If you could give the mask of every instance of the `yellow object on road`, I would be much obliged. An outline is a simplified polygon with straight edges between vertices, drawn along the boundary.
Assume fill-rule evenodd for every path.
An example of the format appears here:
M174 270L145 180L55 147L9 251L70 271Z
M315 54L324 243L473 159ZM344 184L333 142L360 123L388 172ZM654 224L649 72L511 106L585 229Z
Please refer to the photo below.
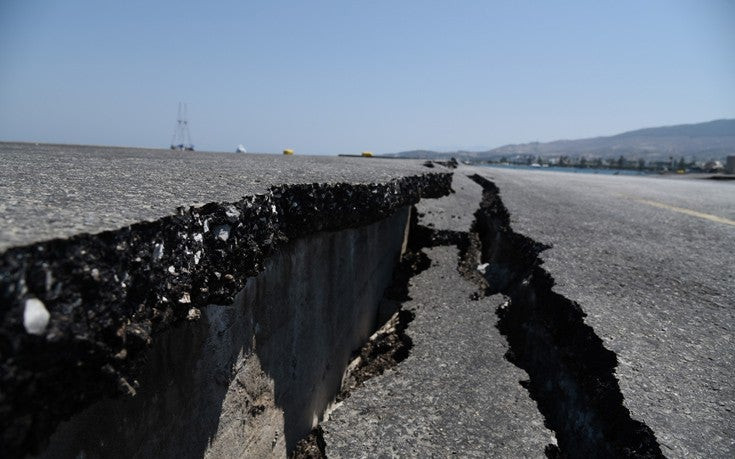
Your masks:
M367 151L363 151L361 154L361 156L366 157L371 157L373 156L372 152Z
M295 152L291 149L285 149L284 151L283 149L283 154L286 155L293 155L294 153Z

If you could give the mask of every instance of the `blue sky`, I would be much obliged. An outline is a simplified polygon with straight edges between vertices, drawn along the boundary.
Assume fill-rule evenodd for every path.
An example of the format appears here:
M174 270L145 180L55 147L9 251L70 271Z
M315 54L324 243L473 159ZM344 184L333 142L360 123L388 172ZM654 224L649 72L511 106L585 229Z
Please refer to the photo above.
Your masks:
M499 146L503 144L605 135L643 127L735 118L735 1L726 1L371 1L249 1L201 2L1 0L0 5L0 139L50 142L165 147L171 142L178 101L188 102L192 140L198 149L231 151L241 142L251 151L275 152L290 147L298 153L333 154L369 150L382 153L419 148L444 149Z

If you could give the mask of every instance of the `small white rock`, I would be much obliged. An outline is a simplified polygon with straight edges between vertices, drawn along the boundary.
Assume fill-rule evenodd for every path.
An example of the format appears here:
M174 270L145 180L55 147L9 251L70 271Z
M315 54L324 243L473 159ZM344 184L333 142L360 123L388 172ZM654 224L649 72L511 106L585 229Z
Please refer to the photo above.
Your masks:
M200 233L195 233L193 236L194 241L201 243L203 240L203 235Z
M162 258L164 251L164 243L160 242L162 243L158 243L154 244L154 247L152 255L153 260L156 261L160 260Z
M190 308L187 314L187 319L191 321L196 320L197 320L201 317L201 313L199 309L194 307L193 307L191 308Z
M35 298L29 298L25 302L23 317L23 323L26 330L29 334L37 335L41 335L44 333L50 318L50 314L46 308L43 302Z
M46 291L50 291L53 285L54 281L53 275L46 264L44 264L44 268L46 269L45 276L45 283Z
M186 304L191 303L190 294L185 292L179 300L179 303Z
M222 225L215 228L214 234L217 239L219 239L223 241L227 241L229 237L230 231L230 226L228 225Z
M476 269L481 273L484 274L486 273L486 270L489 265L489 263L486 263L478 265Z
M240 214L240 213L235 206L231 205L230 205L226 207L225 213L228 218L239 218Z
M201 249L194 254L194 260L195 264L198 264L201 258Z

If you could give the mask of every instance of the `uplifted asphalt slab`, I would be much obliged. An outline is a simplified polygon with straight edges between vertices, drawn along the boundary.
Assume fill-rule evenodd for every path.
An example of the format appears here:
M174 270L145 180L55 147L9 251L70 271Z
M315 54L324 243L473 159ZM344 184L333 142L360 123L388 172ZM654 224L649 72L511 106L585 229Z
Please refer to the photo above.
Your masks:
M409 175L423 174L436 171L423 166L421 161L360 158L213 153L107 147L12 143L0 143L0 218L3 222L0 232L0 251L53 238L111 230L142 221L151 221L175 213L177 207L236 201L244 196L267 192L274 185L307 183L382 183Z
M239 155L85 147L10 145L2 153L0 215L4 224L0 233L0 336L3 358L0 364L0 444L12 456L24 455L43 443L59 422L104 397L135 393L136 370L145 360L147 347L173 326L202 317L201 309L213 304L231 304L250 278L263 271L266 260L288 242L320 232L355 228L381 221L423 199L443 196L450 192L451 174L446 167L440 172L415 161Z
M731 183L704 181L508 170L478 167L473 170L493 181L500 188L500 196L510 213L513 229L541 243L554 246L541 254L545 268L557 282L553 290L576 302L588 315L585 322L592 326L607 348L615 352L619 362L616 372L625 401L634 418L644 421L654 432L664 454L670 457L735 457L735 345L732 340L735 323L735 221L735 186Z

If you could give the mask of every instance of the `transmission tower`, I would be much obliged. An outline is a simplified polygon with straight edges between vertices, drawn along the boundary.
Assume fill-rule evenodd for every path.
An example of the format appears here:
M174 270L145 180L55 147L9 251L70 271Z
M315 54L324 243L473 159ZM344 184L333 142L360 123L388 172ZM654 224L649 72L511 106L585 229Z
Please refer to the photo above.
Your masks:
M179 102L177 120L170 148L173 150L182 150L193 151L194 147L191 140L188 124L187 113L187 104Z

